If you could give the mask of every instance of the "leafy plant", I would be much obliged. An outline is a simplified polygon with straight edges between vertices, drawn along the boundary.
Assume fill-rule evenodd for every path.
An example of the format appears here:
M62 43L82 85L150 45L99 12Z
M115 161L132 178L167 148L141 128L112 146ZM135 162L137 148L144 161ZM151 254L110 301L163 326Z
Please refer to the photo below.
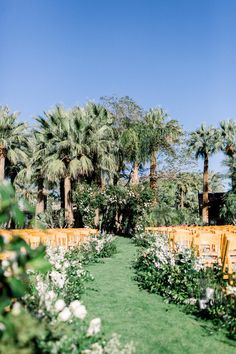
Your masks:
M230 192L225 195L225 197L224 204L220 212L220 216L223 217L226 224L231 224L236 225L236 194L232 192Z
M14 353L14 350L20 353L32 353L36 351L35 340L41 330L37 320L32 318L31 314L22 307L21 302L30 285L30 280L27 274L27 270L33 270L42 273L49 271L50 266L45 257L45 249L42 245L36 249L31 249L25 241L18 237L11 237L6 234L0 235L0 253L1 257L0 264L0 319L1 329L0 334L1 338L0 351L3 352ZM0 219L3 223L7 223L12 217L17 225L24 225L24 214L21 210L15 197L14 190L11 185L3 184L0 188L0 198L1 202ZM22 327L22 321L27 323Z
M94 221L96 210L99 212L99 221L100 229L106 232L110 233L126 235L133 235L135 231L139 231L143 230L145 222L145 214L150 206L153 197L152 192L147 186L135 186L131 187L117 186L110 186L104 190L101 191L95 187L89 187L85 185L83 188L78 188L75 196L75 200L84 224L86 226L95 226Z
M193 251L189 249L180 248L173 252L169 246L168 239L165 235L141 234L134 238L135 243L142 247L139 251L136 261L134 262L135 276L140 286L150 292L160 294L169 301L185 305L187 311L191 311L196 315L204 318L213 320L215 324L223 325L228 331L231 338L236 338L236 319L235 315L236 293L236 286L229 287L223 277L222 269L217 265L211 268L204 268L201 259L197 258Z

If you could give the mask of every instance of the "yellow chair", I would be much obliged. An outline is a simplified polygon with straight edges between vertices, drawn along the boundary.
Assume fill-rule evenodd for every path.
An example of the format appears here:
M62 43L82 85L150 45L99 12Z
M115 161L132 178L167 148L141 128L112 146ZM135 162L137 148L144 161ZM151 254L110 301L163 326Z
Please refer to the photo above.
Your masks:
M197 252L197 254L201 257L203 261L206 266L211 266L215 263L217 263L221 264L221 249L222 237L220 234L204 233L200 233L200 234L193 238L193 247Z

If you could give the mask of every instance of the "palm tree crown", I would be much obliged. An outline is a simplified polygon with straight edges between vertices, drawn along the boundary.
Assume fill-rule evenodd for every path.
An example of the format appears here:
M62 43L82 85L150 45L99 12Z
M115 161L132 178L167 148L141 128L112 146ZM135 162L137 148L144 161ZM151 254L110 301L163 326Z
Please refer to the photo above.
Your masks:
M0 181L4 180L6 172L6 168L11 166L16 166L18 163L26 161L26 129L27 127L25 123L17 123L16 120L19 114L15 113L10 113L8 106L0 106Z
M206 127L202 124L201 127L195 131L190 134L190 138L188 142L190 151L195 151L195 156L197 159L200 157L204 159L203 178L203 199L202 216L204 224L209 222L208 194L209 190L209 170L208 165L209 161L209 157L220 148L219 131L212 127Z
M144 120L145 124L145 129L144 150L146 150L146 154L150 159L150 186L152 189L156 189L157 175L157 154L159 151L163 151L169 154L174 154L173 144L177 142L179 138L182 133L182 130L179 124L176 120L167 120L168 116L166 112L161 108L156 108L150 110L146 115Z

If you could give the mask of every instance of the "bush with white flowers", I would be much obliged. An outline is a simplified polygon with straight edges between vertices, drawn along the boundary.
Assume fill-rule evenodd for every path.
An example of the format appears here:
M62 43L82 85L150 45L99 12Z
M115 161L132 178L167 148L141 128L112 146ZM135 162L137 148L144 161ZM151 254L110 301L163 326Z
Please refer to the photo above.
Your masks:
M88 242L86 242L82 245L80 250L76 250L75 248L75 252L82 252L82 260L84 263L97 262L102 258L109 257L116 253L117 250L115 241L116 237L110 234L104 233L100 233L97 235L91 235Z
M231 336L236 338L236 321L235 310L236 302L235 287L226 286L226 282L223 278L222 269L217 265L206 268L204 267L203 260L195 255L193 250L179 245L174 251L170 246L166 235L156 235L143 233L134 237L134 242L140 247L137 258L134 263L135 275L136 279L141 287L153 293L157 293L163 296L169 301L186 305L188 309L198 315L205 318L212 319L228 329Z

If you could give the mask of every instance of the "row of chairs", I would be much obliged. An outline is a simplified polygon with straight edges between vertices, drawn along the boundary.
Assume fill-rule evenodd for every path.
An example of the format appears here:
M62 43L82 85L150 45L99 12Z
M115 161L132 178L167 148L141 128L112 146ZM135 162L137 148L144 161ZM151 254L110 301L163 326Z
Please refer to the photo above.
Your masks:
M52 247L57 247L61 246L67 249L70 247L78 246L82 243L88 241L88 236L93 235L98 233L98 229L82 228L75 229L49 229L45 230L39 229L29 229L7 230L0 230L0 234L10 239L11 237L18 236L22 237L32 248L36 248L41 244Z
M150 228L146 228L146 232L161 233L168 234L170 245L175 250L177 246L181 246L194 249L201 258L206 266L212 266L212 264L218 262L218 264L222 266L223 271L227 273L226 277L231 278L233 273L236 273L236 226L229 226L225 227L168 227Z

